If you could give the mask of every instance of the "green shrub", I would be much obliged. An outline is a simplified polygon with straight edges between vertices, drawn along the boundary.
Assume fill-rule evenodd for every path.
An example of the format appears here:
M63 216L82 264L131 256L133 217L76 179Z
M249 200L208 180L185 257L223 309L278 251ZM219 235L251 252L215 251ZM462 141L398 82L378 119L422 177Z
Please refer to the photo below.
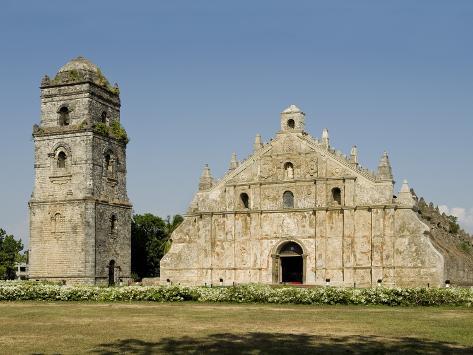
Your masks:
M129 142L129 138L128 138L126 130L121 126L119 121L113 119L110 124L110 125L100 122L94 124L93 129L96 133L106 136L114 138L126 144Z
M23 282L0 282L0 301L36 300L57 301L93 301L97 302L132 301L177 302L187 301L210 302L249 303L300 304L317 305L341 304L350 305L378 305L401 306L435 306L446 305L471 307L473 303L473 290L465 288L386 288L382 287L362 289L326 287L303 288L289 287L272 287L265 285L251 284L232 287L222 287L212 288L206 287L162 286L131 286L110 288L94 286L63 286L51 283Z
M448 216L447 216L449 224L449 232L455 234L459 233L460 227L458 223L458 218L454 216L450 215Z
M471 244L466 241L462 241L459 246L459 247L463 252L467 253L471 253L473 252L473 248Z
M79 81L84 80L83 76L81 74L78 70L71 70L67 72L69 77L69 80L72 81Z
M120 125L119 121L115 120L113 120L110 124L110 130L112 135L117 139L126 143L130 142L129 141L126 130Z
M107 136L109 135L109 127L104 123L100 122L94 124L94 132L95 132L102 135Z

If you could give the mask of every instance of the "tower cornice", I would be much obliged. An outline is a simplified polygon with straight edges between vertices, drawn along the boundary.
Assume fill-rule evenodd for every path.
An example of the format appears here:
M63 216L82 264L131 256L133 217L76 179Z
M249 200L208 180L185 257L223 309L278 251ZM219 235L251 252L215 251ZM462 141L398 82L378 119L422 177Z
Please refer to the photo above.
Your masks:
M53 88L66 87L72 87L74 86L88 84L93 86L102 90L104 90L112 95L119 97L120 92L118 88L100 85L90 80L84 80L82 81L73 82L67 83L60 83L42 84L40 87L41 90Z

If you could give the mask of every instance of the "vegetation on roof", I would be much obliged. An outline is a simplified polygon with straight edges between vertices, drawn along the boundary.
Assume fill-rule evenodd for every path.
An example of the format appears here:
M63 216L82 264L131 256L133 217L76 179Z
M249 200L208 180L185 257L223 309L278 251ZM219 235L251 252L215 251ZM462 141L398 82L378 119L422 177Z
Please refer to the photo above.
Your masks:
M110 137L118 140L126 144L130 141L129 140L126 130L121 126L120 122L116 120L111 120L110 125L100 122L94 124L93 129L94 132L104 136Z

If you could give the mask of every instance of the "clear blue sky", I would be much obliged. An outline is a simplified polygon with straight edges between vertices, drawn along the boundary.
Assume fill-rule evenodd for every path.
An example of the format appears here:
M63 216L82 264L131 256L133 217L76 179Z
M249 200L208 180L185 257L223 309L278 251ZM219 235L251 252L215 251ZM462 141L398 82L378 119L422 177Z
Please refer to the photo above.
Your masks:
M99 65L110 81L119 83L121 89L122 121L132 139L128 149L128 190L136 213L150 212L163 216L184 212L196 189L203 164L209 163L215 177L221 177L227 168L233 150L241 160L250 154L255 133L260 133L266 141L279 129L279 112L291 103L297 104L307 113L307 130L317 138L327 126L334 147L348 153L352 144L358 144L361 164L374 170L384 149L389 152L398 188L405 177L418 194L460 215L463 226L473 232L473 1L135 1L2 1L0 12L0 117L1 121L0 158L0 226L24 240L28 238L28 200L33 187L33 144L31 138L32 125L39 122L39 83L44 74L52 75L71 58L82 55Z

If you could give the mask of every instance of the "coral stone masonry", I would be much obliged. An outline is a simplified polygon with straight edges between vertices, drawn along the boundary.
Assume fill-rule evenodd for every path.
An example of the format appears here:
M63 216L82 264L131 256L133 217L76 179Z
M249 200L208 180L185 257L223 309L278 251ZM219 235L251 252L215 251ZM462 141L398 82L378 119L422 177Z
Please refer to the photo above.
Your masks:
M328 130L324 129L320 139L312 138L304 129L306 116L296 105L291 105L280 114L280 131L268 143L263 144L260 134L256 136L253 154L240 163L233 154L228 172L219 182L213 179L209 166L205 166L199 184L199 188L182 223L172 234L172 247L161 261L161 282L195 285L231 285L236 283L295 284L368 287L382 286L444 286L447 280L453 284L473 284L473 269L470 256L458 250L454 253L446 251L433 237L428 226L418 216L415 197L405 180L397 197L393 193L394 183L388 153L382 153L377 171L372 172L359 166L358 150L354 145L348 157L331 147ZM451 243L450 248L459 248Z
M112 284L129 279L131 270L130 251L131 206L126 189L126 133L120 125L120 102L118 86L111 86L98 67L79 56L62 67L53 79L45 76L41 84L41 122L33 128L35 151L35 178L34 189L29 203L30 215L30 280L53 280L68 283L95 283Z
M280 113L280 129L274 138L264 143L260 135L256 135L252 154L245 160L239 162L235 153L231 157L228 172L218 181L214 179L209 166L205 165L194 197L182 223L172 234L172 246L161 262L161 283L189 285L231 285L243 283L322 285L356 287L399 286L441 287L447 285L473 285L473 245L469 236L458 228L456 221L419 199L405 180L395 197L393 174L387 152L382 153L376 172L370 171L360 166L357 146L353 146L348 156L332 148L328 129L323 129L320 139L314 138L305 131L305 114L294 104ZM118 86L110 84L98 67L81 56L63 66L53 78L45 76L41 83L41 122L33 128L35 152L35 183L29 204L30 216L30 279L59 281L68 284L112 284L129 281L131 272L131 207L126 188L126 146L129 138L120 123L120 100Z

